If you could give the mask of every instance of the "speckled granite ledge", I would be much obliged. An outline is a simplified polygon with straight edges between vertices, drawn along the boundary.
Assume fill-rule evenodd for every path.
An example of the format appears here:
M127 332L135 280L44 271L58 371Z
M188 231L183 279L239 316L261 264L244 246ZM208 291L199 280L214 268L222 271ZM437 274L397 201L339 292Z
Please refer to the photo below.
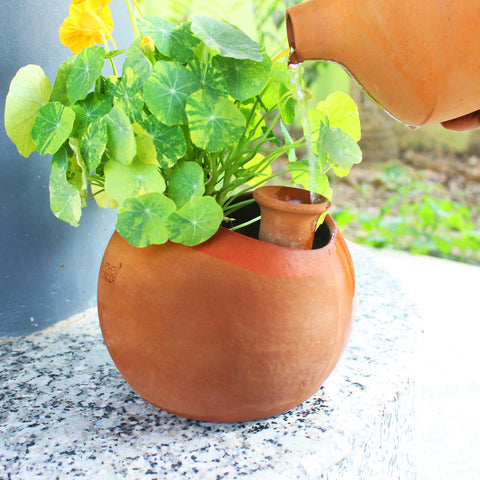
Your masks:
M312 398L290 412L268 420L238 424L211 424L187 420L168 414L145 402L130 389L115 368L103 344L95 313L89 312L43 332L25 337L0 339L0 479L60 479L81 478L110 479L179 478L212 479L245 477L251 479L415 479L413 388L413 365L417 320L414 308L393 278L370 255L358 246L350 245L357 275L357 305L355 325L348 348L339 364L324 385Z

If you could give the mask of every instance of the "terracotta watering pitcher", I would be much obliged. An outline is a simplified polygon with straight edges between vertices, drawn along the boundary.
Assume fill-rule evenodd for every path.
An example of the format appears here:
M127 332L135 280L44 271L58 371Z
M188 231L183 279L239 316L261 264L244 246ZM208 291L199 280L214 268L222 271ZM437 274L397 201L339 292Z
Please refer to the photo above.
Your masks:
M292 50L291 61L297 63L307 60L331 60L344 66L373 99L381 105L393 116L407 125L417 126L444 122L462 117L462 121L453 122L453 127L463 124L480 106L480 0L311 0L287 9L287 33Z

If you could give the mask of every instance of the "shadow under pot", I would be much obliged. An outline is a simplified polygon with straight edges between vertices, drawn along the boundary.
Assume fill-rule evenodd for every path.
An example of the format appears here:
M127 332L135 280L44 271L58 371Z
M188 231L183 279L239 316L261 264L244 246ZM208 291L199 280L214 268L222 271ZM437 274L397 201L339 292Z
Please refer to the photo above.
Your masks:
M193 248L173 243L135 248L115 231L106 249L100 270L98 286L98 309L104 341L117 368L132 388L146 400L164 410L186 418L216 422L237 422L268 418L292 409L314 394L334 368L347 344L352 325L355 284L353 266L347 246L333 219L327 214L324 222L316 231L312 248L305 250L280 246L258 240L258 224L237 232L222 227L211 239ZM257 216L260 208L254 203L236 212L239 222Z

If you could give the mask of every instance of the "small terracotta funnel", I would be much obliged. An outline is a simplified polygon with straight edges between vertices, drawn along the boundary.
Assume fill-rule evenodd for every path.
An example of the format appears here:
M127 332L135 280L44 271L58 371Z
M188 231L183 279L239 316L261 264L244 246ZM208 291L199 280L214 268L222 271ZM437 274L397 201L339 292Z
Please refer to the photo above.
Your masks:
M324 197L317 195L318 203L311 203L310 192L299 188L272 186L264 186L256 189L253 194L254 198L260 207L261 217L259 239L269 243L290 248L307 250L312 248L318 218L330 207L330 202Z

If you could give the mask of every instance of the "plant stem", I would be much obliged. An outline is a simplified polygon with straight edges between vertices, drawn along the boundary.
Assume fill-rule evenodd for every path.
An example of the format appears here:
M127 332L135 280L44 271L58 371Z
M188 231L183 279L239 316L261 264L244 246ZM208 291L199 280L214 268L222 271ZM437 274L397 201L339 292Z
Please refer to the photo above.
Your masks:
M132 0L135 7L140 17L144 16L143 15L142 11L137 1L138 0Z
M135 39L139 38L138 31L136 27L136 25L134 15L131 7L130 0L126 0L128 10L130 19L132 26L134 37Z
M108 41L103 30L104 29L100 30L103 40L107 52L111 51L110 50L108 45ZM118 77L118 73L116 69L115 65L112 58L109 58L110 63L112 67L113 72L116 77ZM110 37L114 46L115 50L116 48L116 47L112 38Z
M234 231L242 228L252 224L260 220L262 216L258 216L248 221L236 226L230 228L229 230Z

